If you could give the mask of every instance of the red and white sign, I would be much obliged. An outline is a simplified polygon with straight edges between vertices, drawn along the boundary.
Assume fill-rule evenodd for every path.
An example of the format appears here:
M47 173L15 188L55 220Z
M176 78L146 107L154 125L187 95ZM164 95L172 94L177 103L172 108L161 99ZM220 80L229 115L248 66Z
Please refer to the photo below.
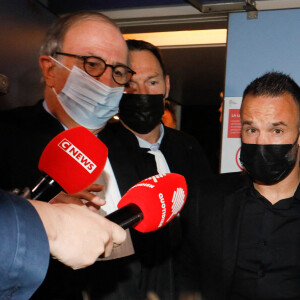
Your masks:
M240 114L240 109L229 109L228 116L228 138L240 138L241 131Z
M222 138L221 161L221 165L220 172L222 173L235 172L243 170L242 169L239 159L240 153L241 141L240 137L241 133L240 114L240 108L242 100L242 97L227 97L224 99L223 114L223 129Z

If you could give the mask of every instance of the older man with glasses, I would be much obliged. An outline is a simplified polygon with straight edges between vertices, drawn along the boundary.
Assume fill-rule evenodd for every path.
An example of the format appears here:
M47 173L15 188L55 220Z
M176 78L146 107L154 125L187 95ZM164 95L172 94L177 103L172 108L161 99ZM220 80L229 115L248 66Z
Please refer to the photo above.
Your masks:
M0 187L5 189L20 188L31 186L39 178L38 163L41 153L49 141L60 132L66 129L82 125L95 134L103 128L111 117L118 112L118 106L124 90L124 85L128 83L134 73L128 66L128 52L126 44L117 26L108 17L96 12L80 12L60 18L49 30L42 46L39 61L45 84L45 98L32 107L23 107L1 113L1 125L0 134L2 142L0 165L4 171L0 176Z
M38 164L41 153L50 140L59 133L66 129L82 125L97 135L105 125L107 121L118 111L119 102L123 93L124 85L128 83L134 73L128 66L128 50L125 42L117 26L108 17L96 12L79 12L60 18L49 30L42 46L39 61L45 84L45 97L34 106L28 107L23 107L1 113L0 124L0 136L1 140L0 161L1 172L0 179L0 187L6 189L32 187L40 176ZM52 261L45 283L40 292L32 299L70 299L74 300L82 298L81 285L84 280L80 273L69 270L59 263ZM87 190L80 193L77 197L92 201L97 205L102 205L104 200L92 193L102 190L102 186L94 184Z

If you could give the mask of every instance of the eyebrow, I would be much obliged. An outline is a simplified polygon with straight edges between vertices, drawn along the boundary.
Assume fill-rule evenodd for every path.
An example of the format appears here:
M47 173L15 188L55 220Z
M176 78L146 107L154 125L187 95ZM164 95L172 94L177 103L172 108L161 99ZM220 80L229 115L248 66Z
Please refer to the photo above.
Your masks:
M146 78L146 80L152 79L157 77L162 75L158 73L154 74L156 75L151 75ZM134 75L130 80L130 82L134 82L133 83L137 81L134 79Z
M287 124L285 122L281 121L277 122L272 123L273 126L279 126L280 125L287 126Z
M148 76L147 79L155 78L156 77L161 76L161 74L157 73L154 75Z
M278 122L271 123L271 125L275 127L278 126L282 125L283 126L288 126L285 122L281 121ZM243 121L242 123L242 127L244 125L251 125L254 123L251 121Z
M243 126L244 125L252 125L253 122L251 121L244 121L240 124Z
M90 52L88 52L88 55L82 55L85 56L89 56L99 58L106 62L107 60L100 56L98 56ZM127 67L128 67L128 64L120 62L115 62L113 65L113 66L120 65Z

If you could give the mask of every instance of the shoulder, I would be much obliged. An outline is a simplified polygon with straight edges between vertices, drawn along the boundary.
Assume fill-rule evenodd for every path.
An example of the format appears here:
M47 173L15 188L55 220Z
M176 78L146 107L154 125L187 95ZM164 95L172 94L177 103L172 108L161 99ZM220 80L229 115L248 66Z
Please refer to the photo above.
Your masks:
M55 132L63 130L63 128L58 120L48 113L43 107L43 100L40 100L38 103L32 106L25 106L12 109L0 112L0 119L1 131L9 129L23 132L40 131L38 130L44 131L44 130L52 132L53 131Z
M39 101L38 103L32 106L26 106L18 107L13 109L0 111L1 121L2 123L5 119L5 121L9 121L13 119L11 118L18 118L23 119L35 114L39 111L41 111L42 105L42 101Z
M200 179L196 185L196 192L197 194L195 198L197 202L206 203L207 205L211 205L208 203L214 203L215 201L219 201L225 197L233 194L239 190L249 186L250 179L247 175L241 172L235 172L233 173L228 173L215 175Z
M199 142L194 137L189 134L186 133L179 130L174 129L164 126L165 134L166 138L169 137L170 137L173 139L180 140L186 143L193 145L199 145Z
M171 146L175 147L178 152L180 148L181 150L188 153L188 155L193 154L201 155L203 156L204 155L204 151L198 140L194 137L189 134L186 133L175 129L169 128L164 126L165 133L162 142L162 148L166 147L169 148L171 144Z
M224 199L229 196L229 197L235 194L235 193L248 187L250 183L250 179L246 174L239 172L229 173L215 175L198 181L198 184L196 184L196 194L194 198L185 205L184 213L183 217L189 219L190 216L194 214L198 215L201 211L204 215L209 212L214 212L218 211L222 207Z
M120 121L115 123L107 123L103 130L101 130L98 134L99 139L103 142L108 146L114 146L118 145L121 147L127 147L132 144L137 144L137 140L134 134L123 126Z
M232 173L227 173L215 175L201 180L199 182L199 188L203 191L207 191L208 193L215 194L221 194L223 195L231 193L236 191L244 187L244 186L248 186L250 181L249 177L245 174L241 172L234 172Z

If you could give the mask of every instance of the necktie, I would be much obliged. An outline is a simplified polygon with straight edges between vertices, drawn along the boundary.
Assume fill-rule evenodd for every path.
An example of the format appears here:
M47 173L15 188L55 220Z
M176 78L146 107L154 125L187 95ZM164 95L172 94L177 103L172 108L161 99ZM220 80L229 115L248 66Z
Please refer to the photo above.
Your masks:
M106 200L106 204L103 206L101 208L98 212L100 215L104 216L118 209L117 205L121 198L121 193L120 195L119 189L113 170L110 163L109 158L107 158L107 161L103 171L95 183L99 184L104 185L104 189L96 194L102 198ZM114 249L111 255L107 258L98 258L98 260L109 260L131 255L135 253L132 242L129 230L128 228L125 233L127 233L125 242L120 246Z
M147 152L155 156L155 158L157 169L158 174L161 174L170 173L170 170L165 158L163 154L160 150L157 150L153 151L151 150Z

